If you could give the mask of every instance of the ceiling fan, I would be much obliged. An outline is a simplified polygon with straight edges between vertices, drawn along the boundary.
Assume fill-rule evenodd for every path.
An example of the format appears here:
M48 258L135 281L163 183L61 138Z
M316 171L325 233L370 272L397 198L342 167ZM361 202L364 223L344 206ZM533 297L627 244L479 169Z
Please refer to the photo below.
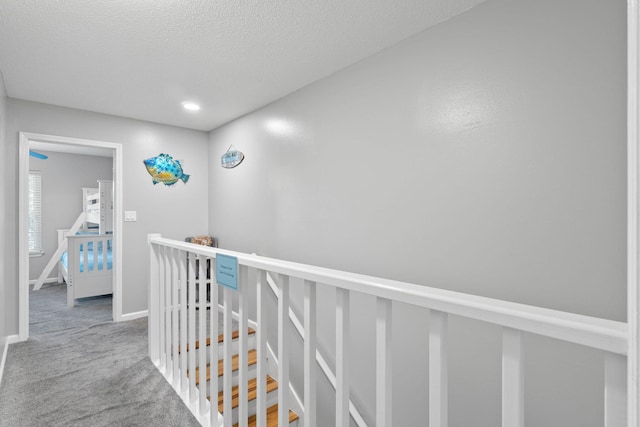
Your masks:
M45 160L49 157L47 155L31 150L29 150L29 155L35 157L39 159Z

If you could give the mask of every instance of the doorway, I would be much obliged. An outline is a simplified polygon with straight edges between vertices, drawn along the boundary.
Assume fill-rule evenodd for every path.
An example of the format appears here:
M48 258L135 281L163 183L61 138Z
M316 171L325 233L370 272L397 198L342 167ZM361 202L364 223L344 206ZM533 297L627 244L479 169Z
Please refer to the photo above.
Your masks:
M113 262L112 287L113 291L112 316L114 321L122 321L122 214L122 145L117 143L20 132L19 157L19 324L19 340L23 341L29 338L29 265L28 226L27 222L28 208L29 150L35 148L42 150L69 152L79 154L94 154L109 155L113 160Z

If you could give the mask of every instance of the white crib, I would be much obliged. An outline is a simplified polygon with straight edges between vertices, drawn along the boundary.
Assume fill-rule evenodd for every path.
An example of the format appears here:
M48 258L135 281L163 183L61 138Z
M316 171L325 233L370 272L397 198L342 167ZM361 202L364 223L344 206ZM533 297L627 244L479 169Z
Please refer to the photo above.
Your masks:
M69 307L75 306L75 299L95 296L112 294L113 290L112 279L112 252L113 234L99 234L84 232L74 235L68 235L69 229L57 230L59 246L66 237L68 244L68 248L58 262L58 281L67 283L67 303Z

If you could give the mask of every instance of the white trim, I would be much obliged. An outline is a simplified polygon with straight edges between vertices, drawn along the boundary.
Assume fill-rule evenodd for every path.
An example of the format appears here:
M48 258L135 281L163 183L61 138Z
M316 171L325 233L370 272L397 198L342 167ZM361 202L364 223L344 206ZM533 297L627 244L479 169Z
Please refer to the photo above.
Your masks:
M0 387L2 384L2 380L5 366L6 362L6 358L7 356L9 343L5 341L4 347L2 352L2 356L0 359Z
M140 311L131 313L122 314L120 317L120 321L129 321L141 318L148 317L148 310L142 310L144 311Z
M20 339L19 335L9 335L7 338L6 343L10 345L16 343L24 341Z
M628 320L627 383L627 423L629 427L640 427L640 270L639 259L640 253L640 186L640 122L639 118L640 86L639 78L640 68L640 12L638 6L638 0L628 0L627 19L627 120L627 192L627 312Z
M19 336L17 335L11 335L6 337L6 339L3 350L1 359L0 360L0 385L1 387L3 374L6 363L6 359L9 345L14 343L19 342Z
M31 133L19 132L19 184L18 189L19 209L18 226L19 236L18 241L19 273L18 277L19 289L19 337L22 342L29 338L29 307L28 298L29 290L28 283L29 255L28 251L26 213L27 205L27 188L29 165L29 141L113 149L114 213L114 232L113 300L112 315L115 322L123 320L122 309L122 257L123 217L122 213L123 199L123 149L122 144L118 143Z

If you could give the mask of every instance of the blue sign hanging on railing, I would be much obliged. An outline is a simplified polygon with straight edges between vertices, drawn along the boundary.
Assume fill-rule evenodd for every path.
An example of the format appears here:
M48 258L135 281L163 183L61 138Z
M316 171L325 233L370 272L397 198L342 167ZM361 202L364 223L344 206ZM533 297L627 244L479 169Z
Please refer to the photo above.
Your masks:
M216 254L216 280L218 284L232 289L238 291L238 261L237 257L229 256L220 254Z

